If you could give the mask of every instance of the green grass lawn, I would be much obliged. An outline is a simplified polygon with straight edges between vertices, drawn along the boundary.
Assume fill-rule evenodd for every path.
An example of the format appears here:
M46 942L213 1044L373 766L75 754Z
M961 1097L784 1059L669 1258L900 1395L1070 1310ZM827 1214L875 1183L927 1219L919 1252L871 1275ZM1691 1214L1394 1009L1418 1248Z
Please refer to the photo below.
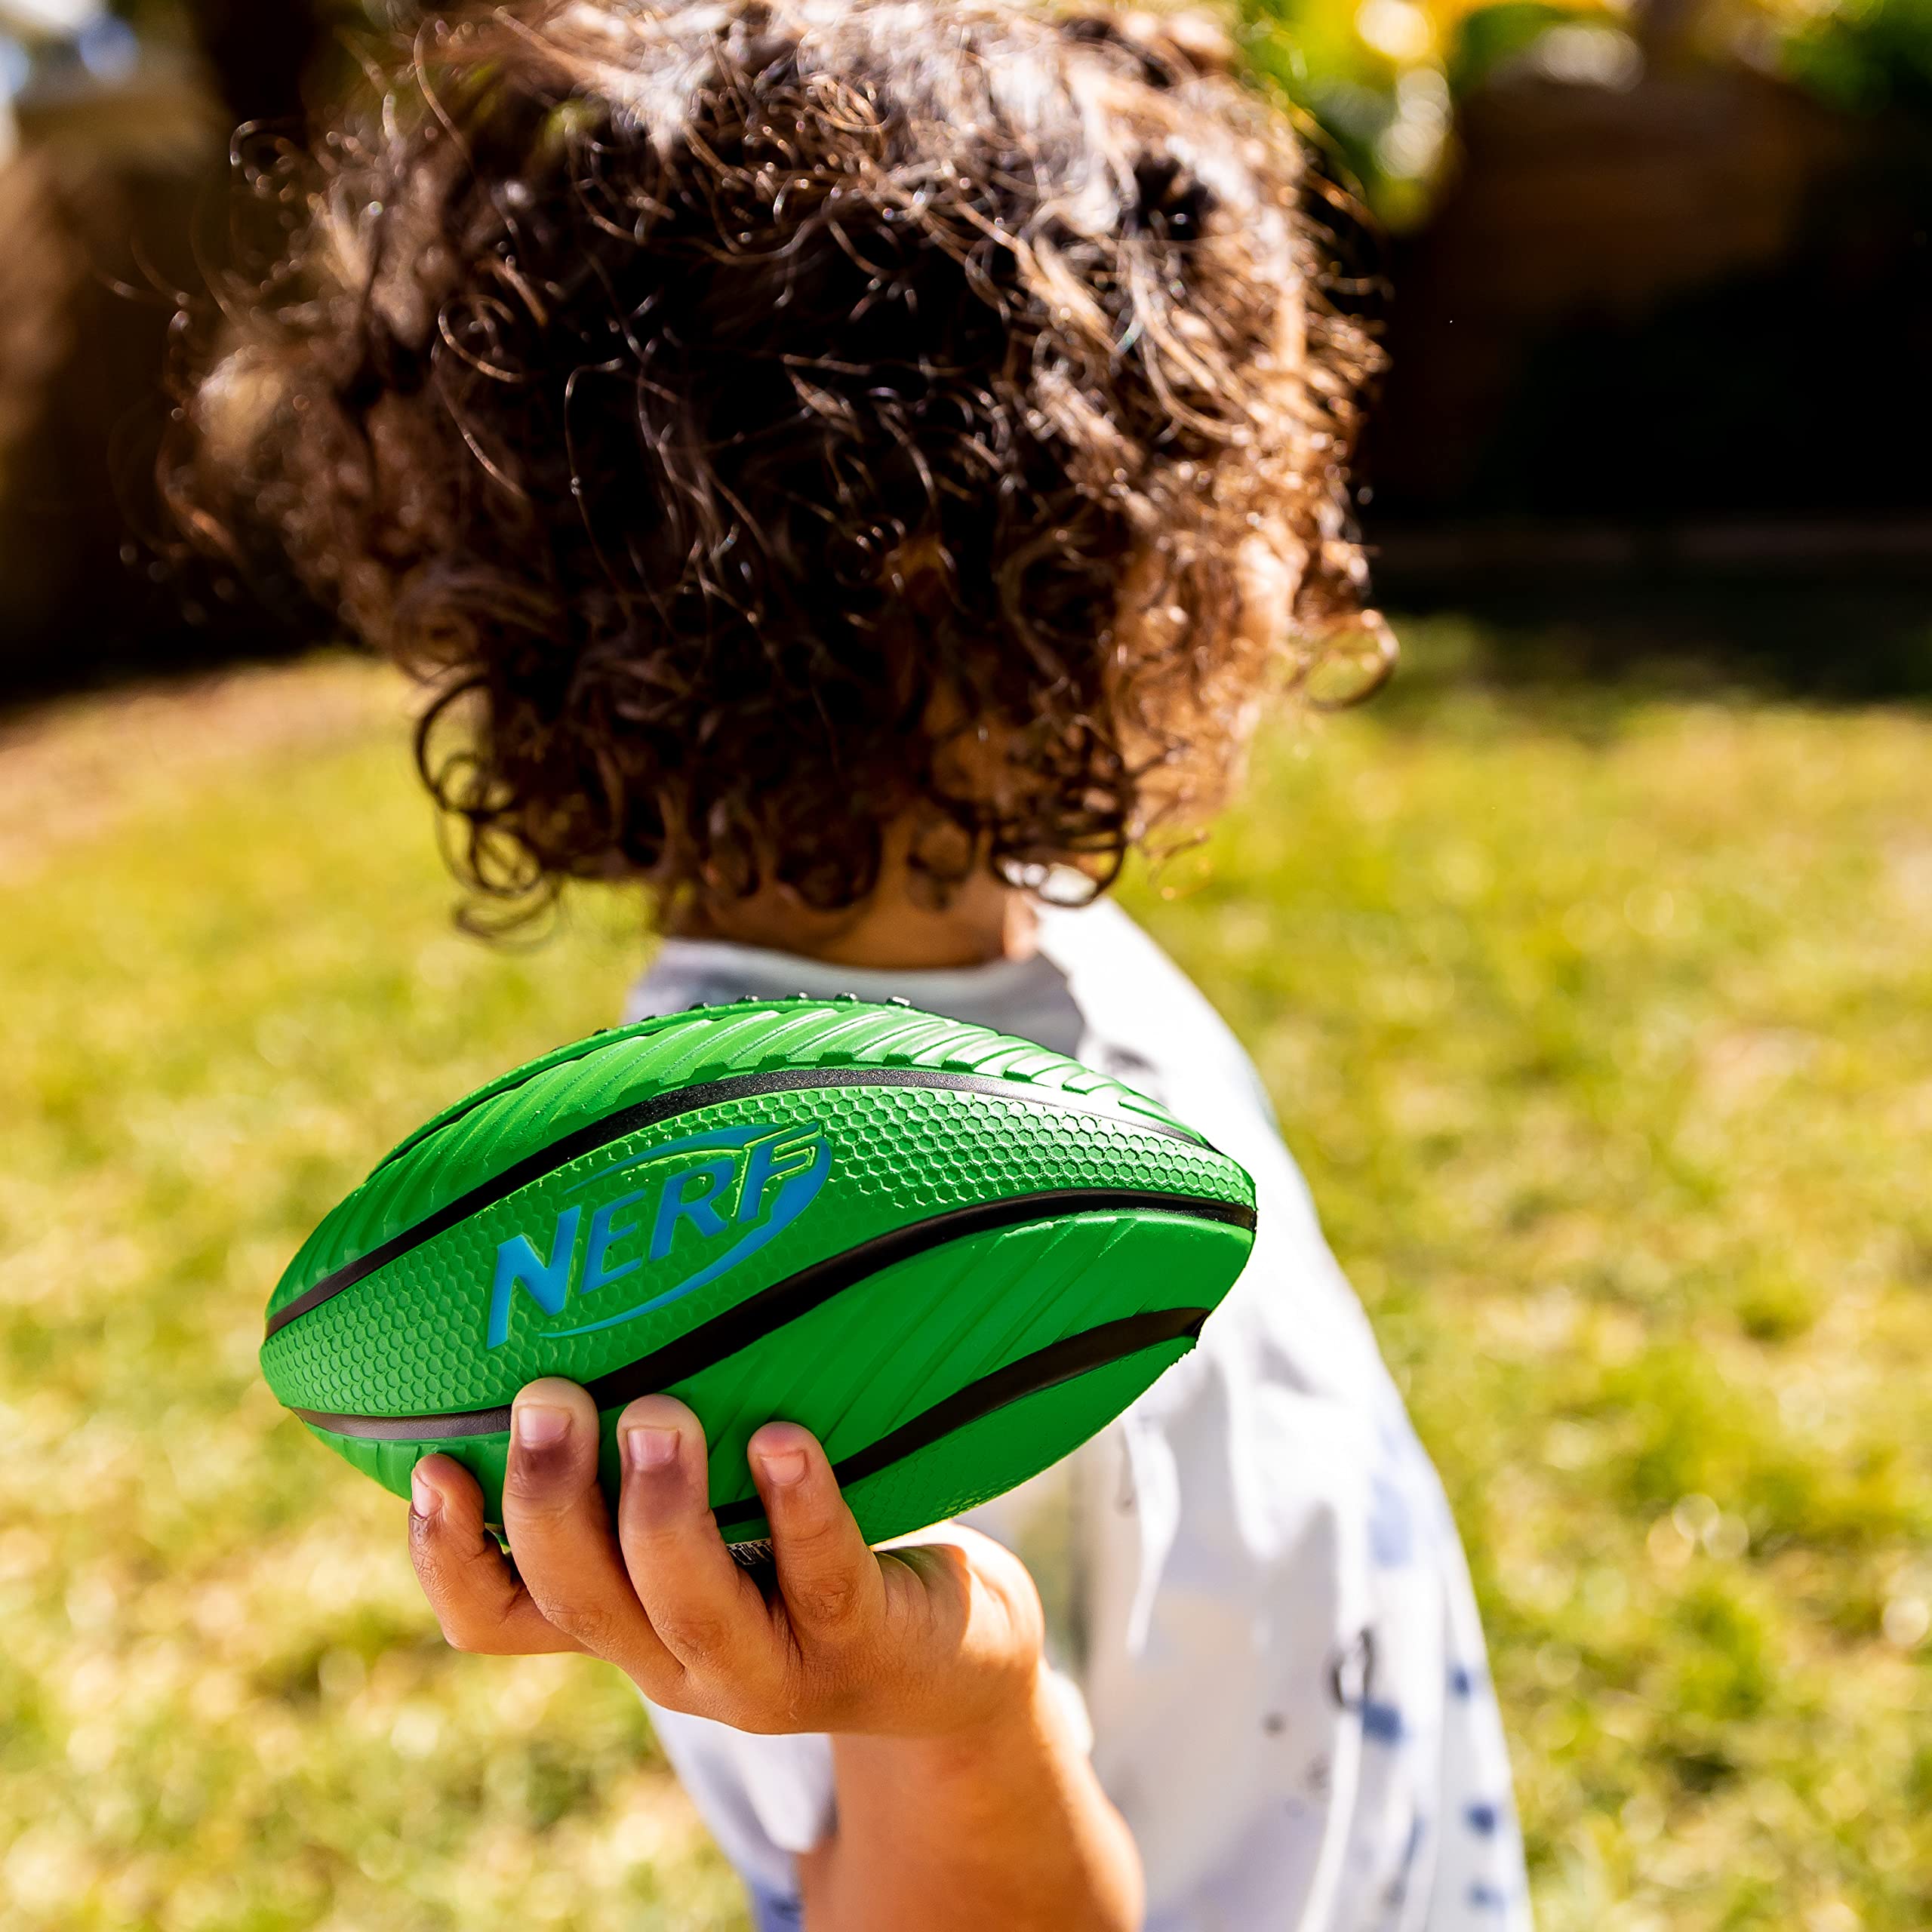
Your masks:
M1367 712L1272 732L1247 803L1211 846L1130 896L1247 1040L1451 1491L1482 1591L1545 1927L1916 1927L1932 1909L1932 715L1810 709L1767 698L1492 688L1453 626L1423 629L1414 672ZM628 1689L588 1662L463 1659L442 1651L406 1564L400 1505L344 1469L280 1414L254 1373L261 1302L299 1237L389 1143L439 1103L528 1053L609 1020L644 949L624 903L583 899L544 948L494 951L459 935L389 681L355 664L325 661L121 706L102 700L32 721L0 755L0 1925L30 1928L701 1928L742 1924L731 1883L664 1770Z

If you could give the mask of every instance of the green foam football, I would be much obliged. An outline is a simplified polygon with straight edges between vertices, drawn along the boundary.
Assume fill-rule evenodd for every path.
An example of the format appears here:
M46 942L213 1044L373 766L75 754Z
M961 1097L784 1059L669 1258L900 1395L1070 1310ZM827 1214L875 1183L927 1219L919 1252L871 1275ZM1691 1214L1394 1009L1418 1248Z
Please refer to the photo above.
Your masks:
M1254 1191L1247 1173L1153 1101L1075 1061L1023 1041L899 1005L799 998L702 1008L605 1032L536 1060L448 1109L393 1151L314 1231L273 1293L260 1361L270 1388L325 1443L399 1495L423 1454L448 1453L473 1472L498 1522L511 1398L533 1377L561 1374L587 1386L603 1421L603 1483L616 1495L615 1419L635 1396L666 1391L688 1402L706 1425L712 1509L728 1540L752 1542L768 1534L744 1453L751 1433L773 1418L801 1423L823 1441L866 1535L875 1543L939 1521L1001 1494L1065 1455L1118 1414L1186 1349L1244 1265L1254 1238Z

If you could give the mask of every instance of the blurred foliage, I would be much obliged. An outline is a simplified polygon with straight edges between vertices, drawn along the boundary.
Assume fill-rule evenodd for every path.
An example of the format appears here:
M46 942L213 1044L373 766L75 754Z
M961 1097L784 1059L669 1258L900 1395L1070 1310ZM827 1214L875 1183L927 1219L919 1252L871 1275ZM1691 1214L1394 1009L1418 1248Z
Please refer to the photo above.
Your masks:
M1932 842L1923 806L1932 713L1496 681L1483 634L1442 621L1410 629L1405 673L1365 711L1267 735L1249 798L1208 848L1129 895L1247 1041L1455 1503L1484 1601L1546 1932L1708 1932L1752 1923L1823 1932L1924 1924L1932 1912L1932 1395L1915 1367L1932 1349ZM458 937L387 674L330 660L171 695L73 707L13 739L0 775L0 1924L9 1931L448 1932L513 1923L687 1932L742 1925L731 1884L655 1755L637 1703L615 1675L580 1660L465 1659L442 1651L406 1564L401 1505L344 1470L278 1411L254 1370L262 1299L298 1238L377 1153L446 1098L541 1047L608 1020L644 952L629 901L585 897L546 949L492 952Z
M1309 114L1332 141L1378 216L1393 229L1411 227L1423 217L1450 155L1455 100L1508 60L1525 57L1558 28L1582 29L1628 60L1618 14L1597 0L1557 6L1536 0L1240 0L1243 44L1255 72Z
M1634 85L1657 59L1739 60L1788 77L1838 107L1861 114L1894 106L1932 114L1932 0L1233 0L1254 69L1303 108L1327 132L1384 220L1400 229L1421 219L1451 153L1455 102L1512 64L1561 82L1617 88ZM296 0L266 10L247 0L117 0L117 10L162 39L189 34L208 54L238 118L278 117L289 112L297 75L340 82L354 71L348 44L402 16L426 10L423 0Z
M1840 0L1840 4L1814 7L1798 0L1785 0L1770 15L1784 32L1773 32L1775 55L1783 70L1831 104L1854 113L1870 114L1895 107L1920 118L1932 117L1932 0Z
M1650 67L1699 60L1740 63L1789 79L1838 109L1865 115L1891 108L1932 115L1932 0L1690 0L1669 6L1607 0L1238 0L1244 42L1254 69L1315 119L1361 183L1371 207L1392 229L1407 229L1423 220L1452 157L1456 103L1469 91L1512 69L1569 85L1622 90L1637 85Z

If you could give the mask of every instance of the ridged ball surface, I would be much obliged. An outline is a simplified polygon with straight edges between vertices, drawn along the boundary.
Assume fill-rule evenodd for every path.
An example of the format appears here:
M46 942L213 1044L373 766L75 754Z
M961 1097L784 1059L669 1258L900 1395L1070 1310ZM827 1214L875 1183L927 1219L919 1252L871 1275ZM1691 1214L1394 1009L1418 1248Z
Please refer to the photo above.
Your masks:
M1162 1106L1119 1082L1031 1043L899 1005L804 999L743 1003L659 1017L598 1034L531 1062L457 1102L392 1150L364 1183L320 1224L286 1270L268 1305L271 1315L318 1281L546 1143L630 1104L708 1081L786 1069L853 1068L921 1069L992 1078L1016 1089L1091 1098L1098 1106L1174 1127L1180 1124Z
M278 1331L263 1346L263 1370L279 1398L294 1407L364 1415L480 1408L508 1401L528 1380L549 1374L586 1382L659 1348L694 1324L830 1254L954 1208L1065 1188L1127 1188L1220 1197L1231 1164L1206 1150L1158 1135L1131 1120L1071 1114L974 1093L857 1087L730 1102L688 1115L596 1150L451 1228ZM709 1288L608 1329L562 1337L520 1295L505 1342L488 1346L485 1318L500 1246L521 1235L547 1256L558 1217L574 1201L595 1203L598 1174L617 1172L638 1149L717 1128L751 1123L819 1129L830 1145L829 1171L820 1192L795 1223ZM583 1301L588 1318L616 1312L629 1278Z
M540 1374L593 1383L688 1337L710 1353L663 1383L698 1411L712 1451L711 1495L734 1538L763 1535L743 1456L750 1432L780 1414L815 1429L836 1463L917 1425L936 1403L977 1400L976 1384L1107 1324L1216 1304L1241 1271L1253 1235L1229 1215L1188 1217L1188 1204L1252 1214L1247 1174L1144 1095L1038 1046L902 1007L802 998L697 1010L595 1036L531 1063L451 1107L395 1149L315 1231L274 1291L262 1366L282 1401L325 1417L424 1418L406 1440L373 1440L325 1425L321 1438L384 1485L406 1493L410 1467L433 1445L457 1455L481 1481L494 1519L507 1439L489 1417ZM1014 1400L852 1480L849 1494L869 1537L883 1539L993 1496L1077 1446L1187 1349L1186 1337L1157 1340ZM894 1235L827 1298L774 1321L757 1297ZM327 1297L277 1326L277 1317L318 1286ZM435 1418L468 1413L477 1432L438 1429ZM605 1478L615 1487L614 1441L605 1441Z

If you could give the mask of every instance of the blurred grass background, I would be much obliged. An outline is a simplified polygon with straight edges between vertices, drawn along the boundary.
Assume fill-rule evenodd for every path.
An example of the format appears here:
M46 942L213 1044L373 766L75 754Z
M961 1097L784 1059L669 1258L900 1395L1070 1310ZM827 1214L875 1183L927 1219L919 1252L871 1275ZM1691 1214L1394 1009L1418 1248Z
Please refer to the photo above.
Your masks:
M1128 896L1247 1041L1451 1493L1478 1576L1513 1751L1541 1924L1550 1932L1915 1927L1932 1916L1932 1395L1916 1371L1931 1347L1932 712L1820 706L1737 686L1577 685L1515 671L1484 632L1446 618L1405 628L1406 672L1365 712L1271 731L1248 799L1208 848ZM466 1659L444 1651L406 1564L401 1506L340 1468L278 1411L254 1368L261 1302L302 1234L387 1146L441 1103L518 1058L610 1020L645 949L628 901L586 897L546 947L494 951L463 937L405 755L403 694L385 672L332 657L174 691L72 702L13 724L0 761L0 1906L8 1932L150 1925L172 1932L742 1927L733 1884L653 1750L640 1708L616 1675L581 1660Z

